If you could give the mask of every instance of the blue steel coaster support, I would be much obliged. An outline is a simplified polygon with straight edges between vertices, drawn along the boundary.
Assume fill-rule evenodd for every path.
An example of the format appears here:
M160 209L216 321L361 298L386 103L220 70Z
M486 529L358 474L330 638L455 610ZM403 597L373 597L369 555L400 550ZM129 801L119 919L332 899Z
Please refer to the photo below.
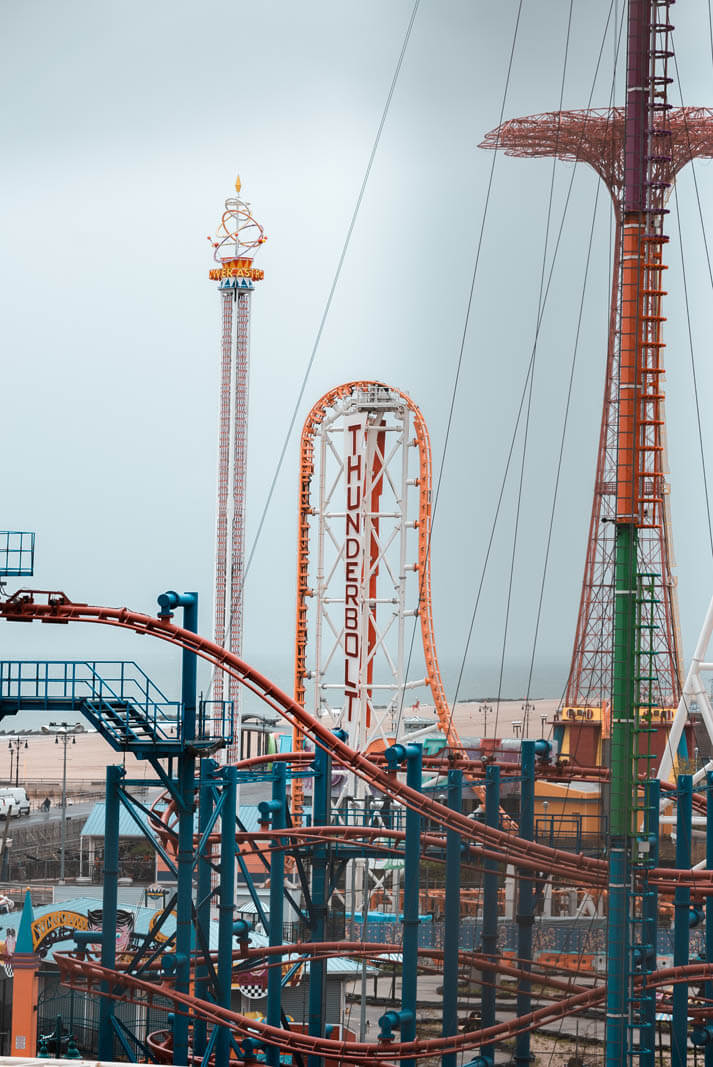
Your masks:
M280 946L283 942L283 905L284 853L281 848L284 843L284 838L274 838L272 844L270 863L270 891L269 946ZM261 817L269 821L274 830L286 829L286 769L284 763L275 763L273 767L272 799L259 805ZM281 999L282 955L270 956L267 983L267 1025L275 1027L281 1027ZM279 1046L267 1045L265 1049L267 1063L272 1067L279 1067L280 1061Z
M211 868L209 860L210 845L207 844L198 861L197 919L202 931L205 944L209 944L210 918ZM199 797L199 833L201 837L209 824L213 809L213 784L209 777L216 764L212 759L202 759L200 765L201 783ZM206 1049L207 1033L206 1020L197 1018L194 1023L193 1048L195 1057L202 1057ZM207 966L204 964L197 967L196 984L196 996L201 999L206 999L209 986L209 974Z
M380 1039L390 1040L392 1027L399 1027L402 1042L416 1040L416 1011L418 972L420 857L421 818L419 813L408 808L406 815L404 874L404 893L402 959L402 1002L400 1012L388 1012L379 1020L381 1028ZM411 743L406 745L396 744L385 750L384 754L390 772L395 773L400 763L406 762L406 781L411 788L420 792L422 788L422 745ZM401 1062L404 1067L415 1067L415 1058L404 1058Z
M707 870L713 870L713 771L706 771L706 798L707 802L706 831L706 866ZM713 896L707 896L705 908L705 957L708 964L713 963ZM713 1067L713 1040L707 1040L705 1047L705 1067ZM707 1001L713 1004L713 980L705 983L704 994Z
M218 976L218 1004L230 1010L233 963L232 959L236 866L236 842L235 837L238 771L233 767L228 765L223 772L224 785L221 819L220 896L219 913ZM228 1027L219 1027L215 1047L215 1067L228 1067L230 1059L231 1033Z
M120 806L119 791L124 772L120 766L107 766L106 773L105 824L102 920L101 965L112 970L116 967L116 940L119 863L119 820ZM101 996L100 1003L98 1058L103 1061L114 1061L114 1001L107 996ZM102 992L108 992L109 982L102 984Z
M196 761L192 747L196 734L197 680L197 659L194 652L182 649L182 720L181 733L182 749L178 759L178 857L176 928L176 954L175 987L178 992L190 993L190 962L192 945L194 797L196 787L195 774ZM193 633L197 633L198 611L198 594L194 592L179 594L174 591L168 591L158 597L161 618L169 619L176 608L183 608L183 627ZM176 1064L188 1064L189 1017L182 1012L175 1010L173 1026L173 1059Z
M444 938L443 1010L442 1025L442 1036L447 1037L455 1035L458 1029L458 994L461 860L461 837L457 831L448 828L446 839L445 929ZM448 808L460 813L462 806L463 772L452 768L448 773ZM442 1067L456 1067L457 1055L454 1051L442 1055Z
M416 1012L418 969L420 861L420 839L421 815L409 808L406 813L404 877L404 925L402 958L403 970L402 974L401 1041L416 1040ZM420 792L422 787L422 745L409 743L405 748L407 786ZM415 1067L415 1059L409 1058L402 1061L403 1067Z
M483 889L483 933L482 937L483 953L494 961L497 956L498 884L498 865L495 859L485 859L484 864ZM488 766L486 770L485 795L485 817L486 825L497 829L499 821L500 797L500 768L496 766ZM481 1008L481 1027L486 1028L496 1024L496 970L483 970L482 975ZM494 1044L481 1045L481 1057L492 1062L494 1055Z
M311 940L317 942L325 940L327 899L327 845L319 842L313 850L311 891L312 905L312 917ZM313 789L313 826L329 826L331 810L331 756L318 745L315 750ZM308 1033L312 1036L323 1037L326 970L326 959L313 959L309 963L310 986L309 998ZM311 1054L308 1058L308 1067L321 1067L323 1060L321 1056Z
M640 1067L655 1067L656 1007L656 989L646 987L647 977L657 969L658 893L649 880L647 871L658 866L659 836L660 783L657 778L646 782L646 803L643 841L641 842L640 853L646 864L642 872L643 885L641 902L642 920L641 968L644 985L641 996L640 1015L640 1050L639 1059Z
M691 869L692 782L692 776L678 775L678 797L676 831L676 869ZM685 1067L687 1060L688 1016L688 983L676 982L673 989L671 1035L671 1067ZM674 967L686 966L689 962L690 910L690 886L677 886L674 897Z
M518 966L524 970L531 969L534 913L534 880L531 874L522 870L519 876L517 886ZM534 831L535 763L536 741L525 740L521 746L521 783L519 835L522 839L533 841ZM516 1012L518 1018L531 1012L531 984L529 980L521 980L518 985ZM530 1046L530 1032L516 1035L515 1065L523 1065L531 1063Z

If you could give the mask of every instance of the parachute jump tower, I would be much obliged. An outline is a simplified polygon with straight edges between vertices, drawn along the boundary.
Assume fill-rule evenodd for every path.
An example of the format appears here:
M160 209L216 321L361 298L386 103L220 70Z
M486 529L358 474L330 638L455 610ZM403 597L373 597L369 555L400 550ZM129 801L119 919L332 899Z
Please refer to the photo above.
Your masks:
M633 254L628 244L625 218L627 178L631 149L625 144L631 120L629 107L547 113L510 120L488 134L480 146L520 157L552 157L589 163L606 184L614 203L616 221L605 383L594 490L579 610L559 740L561 753L580 766L603 762L602 739L609 735L613 677L616 545L622 486L622 421L629 395L638 387L623 377L622 352L624 325L629 309L625 307L626 268ZM662 251L667 239L659 232L646 235L647 263L641 296L646 302L646 364L642 372L640 401L647 406L638 422L636 468L625 475L636 483L633 500L637 519L636 557L639 570L647 575L652 604L652 656L657 663L654 697L657 734L652 740L653 751L659 759L681 690L681 649L671 535L669 486L667 482L662 323L663 273ZM678 172L693 158L713 156L713 110L700 108L673 108L666 102L666 75L650 72L653 94L645 121L646 196L660 201L651 218L662 222L665 201ZM655 39L669 32L652 28L644 47L646 61L665 65L670 52L667 42ZM668 0L653 4L652 26L669 26L664 14L670 6Z
M253 265L254 255L266 239L262 226L253 217L249 204L240 198L241 182L238 176L235 185L236 195L227 199L215 238L210 238L217 266L209 271L210 279L218 282L221 311L221 337L217 513L215 569L215 611L214 634L216 643L239 656L242 652L246 477L249 379L249 355L251 298L255 282L263 279L265 273ZM228 751L228 763L239 758L239 684L231 677L227 696L233 703L233 742ZM213 699L224 700L223 672L217 672L213 686Z

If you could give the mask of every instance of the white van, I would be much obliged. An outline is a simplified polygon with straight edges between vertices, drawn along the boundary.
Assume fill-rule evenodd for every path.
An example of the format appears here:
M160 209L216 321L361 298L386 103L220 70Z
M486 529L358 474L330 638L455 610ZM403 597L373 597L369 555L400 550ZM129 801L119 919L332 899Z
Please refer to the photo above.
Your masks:
M24 787L2 787L0 790L0 799L6 800L9 809L8 814L12 816L29 815L30 811L30 804ZM0 818L8 817L0 808Z

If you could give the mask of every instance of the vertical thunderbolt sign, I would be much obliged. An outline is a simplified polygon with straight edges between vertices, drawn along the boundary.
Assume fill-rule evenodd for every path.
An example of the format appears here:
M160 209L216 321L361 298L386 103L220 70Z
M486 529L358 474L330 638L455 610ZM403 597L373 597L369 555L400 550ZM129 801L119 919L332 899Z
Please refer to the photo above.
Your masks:
M344 637L343 643L345 659L344 694L344 708L350 740L355 736L361 699L362 624L363 544L363 500L365 475L364 466L364 446L366 415L362 414L350 418L346 424L344 466L346 499L345 518L346 524L344 550L345 568Z

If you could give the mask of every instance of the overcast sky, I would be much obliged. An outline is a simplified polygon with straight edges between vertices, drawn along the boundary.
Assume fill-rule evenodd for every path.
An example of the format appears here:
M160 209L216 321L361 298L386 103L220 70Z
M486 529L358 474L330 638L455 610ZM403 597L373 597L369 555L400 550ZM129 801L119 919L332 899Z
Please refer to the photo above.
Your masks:
M0 32L2 247L0 285L2 345L2 527L37 530L36 587L64 590L75 599L152 611L163 588L200 590L202 632L211 632L215 489L219 309L207 244L237 174L270 239L260 255L266 277L253 295L247 541L252 541L331 282L412 9L411 0L228 2L6 2ZM513 0L422 0L343 272L247 584L245 657L290 689L294 614L298 432L305 413L324 391L345 380L376 377L409 392L429 422L437 470L443 454L445 429L492 157L475 146L498 122L517 7ZM438 647L449 689L461 658L526 367L533 345L552 164L504 157L497 161L433 541L433 594ZM503 693L519 696L530 653L596 181L583 165L577 169L540 332ZM601 407L609 280L609 203L600 198L532 695L558 695L565 683L581 583ZM670 216L667 381L673 516L685 650L689 656L713 585L676 228ZM567 0L524 1L505 118L558 108L569 5ZM164 682L176 655L111 630L1 626L2 657L136 657ZM497 681L517 487L510 478L466 670L465 696L491 694ZM713 464L711 291L689 167L679 182L692 324L708 461ZM673 9L685 103L713 106L707 5L695 0ZM564 107L587 105L609 5L574 0ZM593 97L596 107L608 104L615 48L610 28ZM551 230L559 229L572 167L557 164ZM713 219L712 167L696 165L704 218Z

